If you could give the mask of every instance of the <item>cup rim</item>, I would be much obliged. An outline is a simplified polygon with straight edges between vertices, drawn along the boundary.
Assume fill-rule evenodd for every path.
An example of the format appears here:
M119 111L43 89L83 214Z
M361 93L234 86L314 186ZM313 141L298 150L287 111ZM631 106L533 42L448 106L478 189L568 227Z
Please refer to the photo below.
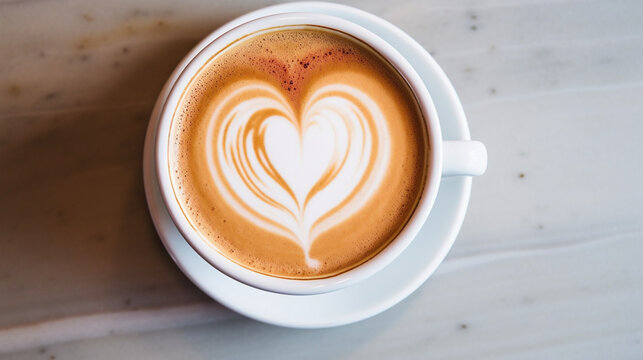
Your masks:
M297 12L270 15L254 19L233 28L213 40L197 53L191 57L172 85L160 114L155 146L156 175L160 186L162 198L170 216L180 232L192 248L211 265L228 276L241 282L259 289L277 293L296 295L309 295L330 292L354 284L371 276L393 261L415 238L428 217L438 192L442 170L442 140L438 116L428 90L419 75L402 55L390 44L365 28L342 18L318 13ZM169 138L174 112L184 91L193 77L209 59L223 49L246 35L267 29L288 26L322 26L345 33L367 44L390 63L405 80L415 96L424 117L429 147L426 179L419 201L410 218L399 233L385 248L365 262L347 271L330 277L317 279L290 279L261 274L245 267L228 258L207 242L190 224L174 194L169 168Z

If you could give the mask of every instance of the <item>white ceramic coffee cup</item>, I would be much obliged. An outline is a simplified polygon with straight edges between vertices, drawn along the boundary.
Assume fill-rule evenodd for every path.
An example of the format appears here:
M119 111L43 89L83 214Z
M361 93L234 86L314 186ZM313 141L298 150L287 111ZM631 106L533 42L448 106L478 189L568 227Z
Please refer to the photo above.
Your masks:
M393 261L414 239L429 215L437 194L441 179L446 176L473 176L482 174L486 170L487 160L486 149L482 143L475 141L442 141L439 119L429 93L420 77L404 57L390 44L371 32L345 19L316 13L286 13L259 18L238 26L215 39L192 58L173 84L161 113L156 137L155 156L157 175L164 202L175 224L188 243L211 265L231 277L248 285L271 292L300 295L315 294L333 291L354 284L371 276ZM286 279L265 275L241 266L223 255L191 226L174 195L169 171L168 146L172 118L181 96L191 79L210 58L228 45L245 36L265 29L300 25L319 26L337 30L350 35L369 45L392 64L407 82L415 95L426 120L430 148L426 183L418 205L405 227L387 247L368 261L348 271L328 278L309 280ZM426 254L429 259L434 254Z

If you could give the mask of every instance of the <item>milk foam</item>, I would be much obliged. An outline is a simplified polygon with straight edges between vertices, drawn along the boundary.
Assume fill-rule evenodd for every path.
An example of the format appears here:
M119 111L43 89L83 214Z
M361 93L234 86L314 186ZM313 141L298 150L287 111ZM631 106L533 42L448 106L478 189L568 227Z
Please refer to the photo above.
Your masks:
M308 97L299 117L281 92L269 83L242 84L220 102L209 121L206 140L206 150L209 169L216 186L222 189L225 200L240 214L246 217L256 225L291 239L301 247L309 267L318 267L318 262L310 257L309 251L317 235L332 227L361 208L379 186L389 162L390 144L386 119L377 104L364 92L348 84L335 84L323 86Z
M301 279L323 278L349 270L376 255L392 241L406 224L421 196L426 173L428 145L424 120L412 92L394 68L367 46L344 34L308 26L273 30L242 39L211 58L193 78L182 95L173 118L169 141L169 165L174 193L189 222L205 241L230 260L254 271L272 276Z

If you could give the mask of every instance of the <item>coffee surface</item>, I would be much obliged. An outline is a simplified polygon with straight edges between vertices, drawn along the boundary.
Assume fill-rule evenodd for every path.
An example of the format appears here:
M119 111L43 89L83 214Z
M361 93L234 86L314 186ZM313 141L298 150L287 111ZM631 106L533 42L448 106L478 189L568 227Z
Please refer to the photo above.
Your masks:
M190 81L173 116L169 142L169 164L175 196L190 223L203 239L228 258L243 266L264 274L280 277L302 279L323 278L349 270L374 256L393 240L409 219L419 201L426 175L429 146L423 118L412 91L391 65L363 43L339 32L311 26L276 28L244 37L213 56Z

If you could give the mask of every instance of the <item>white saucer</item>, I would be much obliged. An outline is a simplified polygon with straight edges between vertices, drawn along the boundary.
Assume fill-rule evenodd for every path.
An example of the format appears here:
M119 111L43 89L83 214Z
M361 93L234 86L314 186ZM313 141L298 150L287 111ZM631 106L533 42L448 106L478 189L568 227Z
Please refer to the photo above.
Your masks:
M276 325L301 328L319 328L343 325L366 319L392 307L416 290L435 270L442 261L451 247L462 224L470 195L471 177L459 177L447 178L442 181L434 206L427 222L411 245L390 265L378 273L354 286L326 294L303 296L284 295L263 291L240 283L219 272L197 254L183 238L175 226L164 206L156 179L152 152L159 113L171 85L186 64L185 59L166 83L152 114L146 137L143 169L147 201L156 228L167 250L181 270L203 291L220 303L237 312L254 319ZM406 34L389 23L373 15L354 8L336 4L317 2L300 2L267 7L245 15L224 25L197 45L186 58L199 51L210 41L231 28L258 17L285 12L318 12L345 18L367 28L395 46L417 70L430 92L440 118L444 140L470 140L469 131L461 103L445 74L429 54Z

